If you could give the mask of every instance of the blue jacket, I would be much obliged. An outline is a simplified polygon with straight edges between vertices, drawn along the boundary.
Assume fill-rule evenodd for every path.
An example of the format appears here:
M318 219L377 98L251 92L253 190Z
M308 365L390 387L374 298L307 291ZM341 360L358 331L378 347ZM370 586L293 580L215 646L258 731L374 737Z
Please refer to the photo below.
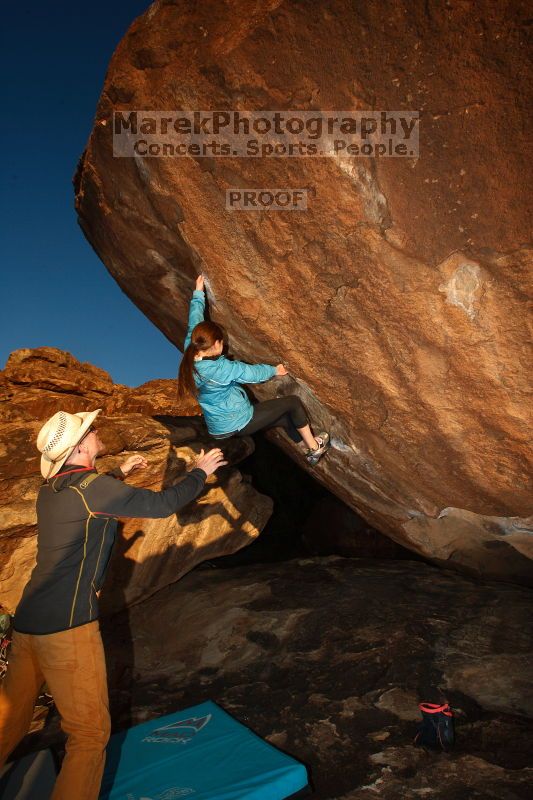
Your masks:
M198 391L198 402L202 409L209 432L213 435L221 435L238 431L245 427L253 416L253 407L244 390L239 384L266 382L276 374L276 368L266 364L250 365L242 362L229 360L222 355L213 359L203 359L195 361L194 378ZM194 327L204 320L205 294L200 290L194 290L190 306L188 328L184 344L184 350L189 346Z

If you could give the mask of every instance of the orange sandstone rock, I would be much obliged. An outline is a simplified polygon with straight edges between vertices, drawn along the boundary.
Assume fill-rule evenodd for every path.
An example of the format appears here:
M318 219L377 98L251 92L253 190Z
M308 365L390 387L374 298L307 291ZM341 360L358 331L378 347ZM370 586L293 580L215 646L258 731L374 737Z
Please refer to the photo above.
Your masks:
M0 373L0 467L0 607L10 612L14 611L34 563L36 550L36 525L35 502L42 480L39 470L39 457L35 442L38 430L47 418L61 408L71 412L102 407L104 412L98 417L98 428L108 453L96 465L101 472L114 468L134 452L141 452L148 461L148 468L127 478L129 483L158 491L183 477L199 451L214 446L192 405L177 406L174 381L158 381L133 389L114 384L107 373L88 364L82 364L69 354L50 348L17 351L10 356L4 371ZM121 527L102 600L102 610L109 612L138 601L176 580L203 560L234 552L252 541L260 532L270 517L273 502L242 480L239 472L233 466L224 468L209 478L204 492L199 499L176 515L160 520L127 519ZM228 459L233 465L253 451L252 439L242 439L227 445Z

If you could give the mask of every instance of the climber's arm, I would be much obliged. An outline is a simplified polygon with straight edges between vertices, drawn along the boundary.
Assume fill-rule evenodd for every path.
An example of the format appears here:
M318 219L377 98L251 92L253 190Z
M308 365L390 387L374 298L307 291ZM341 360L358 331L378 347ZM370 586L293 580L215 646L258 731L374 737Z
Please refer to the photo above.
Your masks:
M205 295L203 287L204 286L202 276L196 281L196 289L194 290L190 305L189 313L188 326L187 332L184 344L184 349L186 349L190 343L193 330L197 324L204 321L205 303ZM198 288L200 284L200 278L202 288Z
M208 374L210 378L223 385L228 385L231 383L251 384L260 383L267 381L276 375L276 367L266 364L257 364L253 365L238 361L231 361L222 356L214 362L215 366L213 370Z

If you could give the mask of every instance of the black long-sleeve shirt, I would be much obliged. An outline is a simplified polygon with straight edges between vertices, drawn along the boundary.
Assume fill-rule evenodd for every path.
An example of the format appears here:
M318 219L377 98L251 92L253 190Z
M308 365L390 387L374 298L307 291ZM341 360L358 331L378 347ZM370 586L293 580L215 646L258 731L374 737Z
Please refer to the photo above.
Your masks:
M14 620L14 629L22 633L37 634L53 633L86 624L98 617L98 593L103 583L117 529L117 518L164 518L176 512L198 496L202 490L207 476L203 470L197 468L192 470L182 482L159 492L136 488L106 474L97 475L94 469L70 465L40 488L37 500L37 562L17 608Z

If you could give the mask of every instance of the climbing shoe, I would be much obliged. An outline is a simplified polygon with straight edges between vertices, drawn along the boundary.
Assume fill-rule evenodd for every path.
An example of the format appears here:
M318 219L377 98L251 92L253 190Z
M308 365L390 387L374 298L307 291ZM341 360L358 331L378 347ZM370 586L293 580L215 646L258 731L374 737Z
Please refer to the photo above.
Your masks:
M326 452L330 445L330 438L329 434L325 432L320 432L315 438L319 446L316 450L308 450L306 453L306 459L309 464L313 466L317 464L320 459Z
M427 748L448 751L453 745L455 741L452 710L447 702L440 704L436 704L423 702L419 704L419 708L422 714L422 721L419 726L414 742L417 745Z

